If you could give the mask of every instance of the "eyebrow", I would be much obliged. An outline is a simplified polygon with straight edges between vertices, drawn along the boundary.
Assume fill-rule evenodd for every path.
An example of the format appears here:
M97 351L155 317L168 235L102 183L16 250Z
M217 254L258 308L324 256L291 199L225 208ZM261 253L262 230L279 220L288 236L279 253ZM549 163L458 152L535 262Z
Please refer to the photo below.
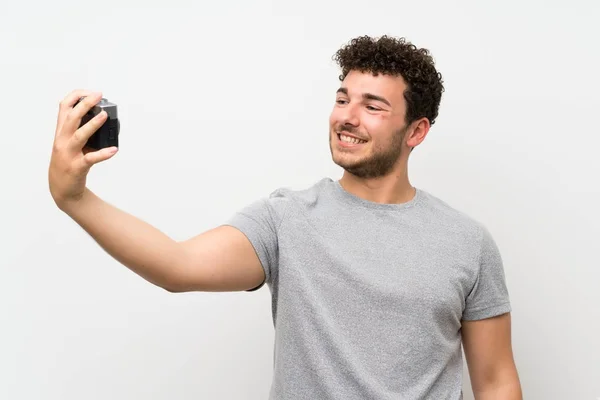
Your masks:
M369 100L379 101L391 107L391 103L386 99L383 97L369 93L366 93L362 95L364 99ZM343 87L337 90L337 93L342 93L348 95L348 89Z

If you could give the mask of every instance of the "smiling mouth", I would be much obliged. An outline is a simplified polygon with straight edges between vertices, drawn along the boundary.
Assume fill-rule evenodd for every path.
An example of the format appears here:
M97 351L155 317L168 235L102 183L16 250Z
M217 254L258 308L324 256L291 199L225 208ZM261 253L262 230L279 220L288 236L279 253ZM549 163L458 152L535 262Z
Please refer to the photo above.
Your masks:
M351 144L361 144L366 143L366 140L359 139L351 136L346 135L342 133L337 133L338 137L341 142Z

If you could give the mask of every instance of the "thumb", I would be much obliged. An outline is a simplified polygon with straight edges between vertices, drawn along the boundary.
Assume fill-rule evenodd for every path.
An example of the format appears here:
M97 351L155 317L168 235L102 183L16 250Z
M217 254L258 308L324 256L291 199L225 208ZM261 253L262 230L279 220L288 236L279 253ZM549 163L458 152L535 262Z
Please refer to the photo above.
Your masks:
M89 169L94 165L103 161L107 160L111 158L118 152L118 148L113 146L114 147L109 147L101 149L96 151L92 151L85 154L82 159L84 165L82 166L86 169Z

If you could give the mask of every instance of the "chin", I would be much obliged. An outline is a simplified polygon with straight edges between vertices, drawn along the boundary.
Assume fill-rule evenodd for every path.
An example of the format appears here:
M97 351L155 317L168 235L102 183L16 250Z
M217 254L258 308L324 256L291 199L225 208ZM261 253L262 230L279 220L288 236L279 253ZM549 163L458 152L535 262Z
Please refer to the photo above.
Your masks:
M346 170L355 168L363 163L365 157L358 157L354 155L349 154L334 150L332 153L332 161L337 165L342 168Z

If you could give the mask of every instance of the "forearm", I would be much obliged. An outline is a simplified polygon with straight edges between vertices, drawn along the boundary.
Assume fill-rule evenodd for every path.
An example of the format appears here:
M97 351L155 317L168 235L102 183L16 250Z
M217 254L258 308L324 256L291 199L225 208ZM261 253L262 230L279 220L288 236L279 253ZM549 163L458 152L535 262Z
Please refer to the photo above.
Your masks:
M61 209L86 231L105 251L115 259L145 279L168 290L173 290L177 288L179 276L186 263L184 252L178 243L159 230L147 223L109 204L87 189L84 196L75 202L61 205Z

